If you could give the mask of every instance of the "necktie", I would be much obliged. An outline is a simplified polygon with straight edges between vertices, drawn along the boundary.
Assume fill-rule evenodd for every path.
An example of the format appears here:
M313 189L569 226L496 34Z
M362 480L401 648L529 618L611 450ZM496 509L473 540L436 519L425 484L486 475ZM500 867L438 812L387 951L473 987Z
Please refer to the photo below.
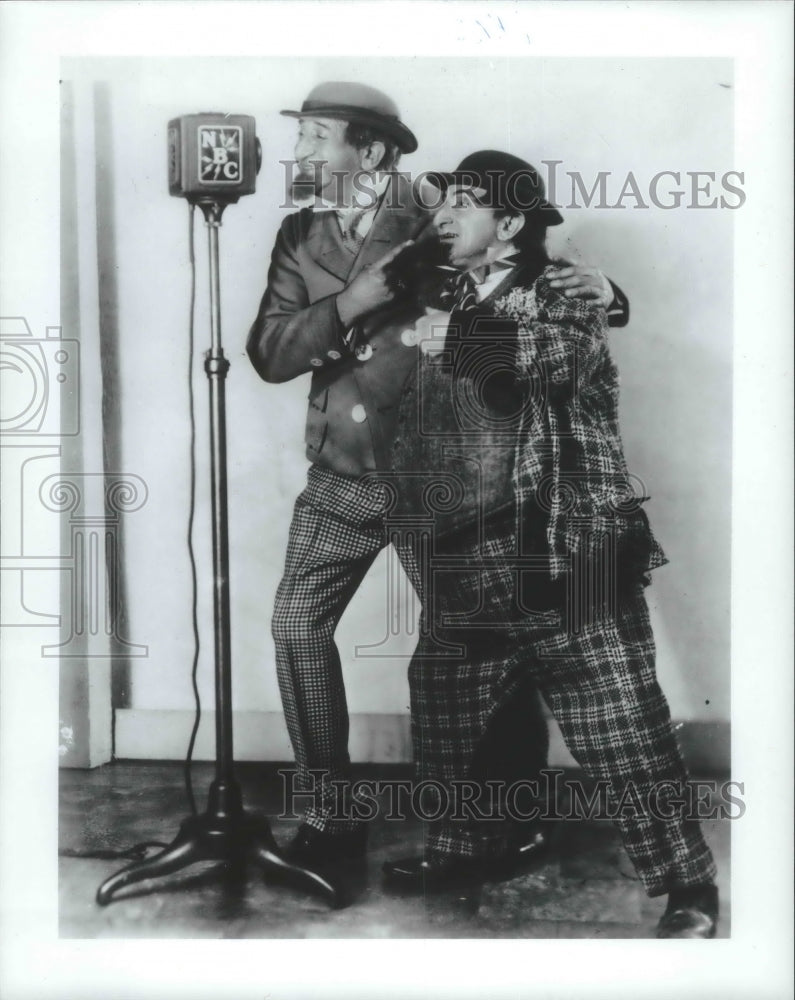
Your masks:
M342 242L346 249L353 255L357 255L364 241L364 237L357 232L357 227L362 217L365 213L364 210L353 210L344 217L344 227L342 231Z
M478 303L478 299L475 289L475 283L471 275L467 272L458 272L446 281L440 295L440 304L445 311L464 310L476 307Z

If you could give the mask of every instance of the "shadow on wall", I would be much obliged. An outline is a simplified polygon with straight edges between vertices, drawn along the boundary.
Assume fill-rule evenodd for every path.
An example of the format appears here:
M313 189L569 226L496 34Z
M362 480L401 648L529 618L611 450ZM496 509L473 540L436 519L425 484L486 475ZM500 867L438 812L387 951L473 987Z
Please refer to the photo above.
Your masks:
M630 299L630 325L610 332L611 352L621 375L620 422L629 469L645 483L651 500L647 507L652 526L671 563L656 573L650 599L662 617L659 639L663 639L697 719L729 716L731 561L732 351L732 220L724 212L681 216L667 225L637 227L631 218L617 220L614 213L603 221L579 220L558 252L567 257L573 248L581 261L595 263L620 285ZM707 245L715 248L708 261L696 255L693 248ZM687 236L694 227L699 230L697 240Z

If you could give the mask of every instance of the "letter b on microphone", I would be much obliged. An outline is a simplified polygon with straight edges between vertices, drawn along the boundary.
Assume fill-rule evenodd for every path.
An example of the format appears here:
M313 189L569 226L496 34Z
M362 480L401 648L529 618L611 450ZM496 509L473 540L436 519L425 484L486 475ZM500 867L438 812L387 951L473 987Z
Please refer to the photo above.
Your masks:
M256 177L261 161L260 145L255 134L255 121L252 116L217 113L202 113L182 116L170 121L168 127L168 151L169 191L171 195L185 197L191 201L213 201L236 202L241 196L254 193Z

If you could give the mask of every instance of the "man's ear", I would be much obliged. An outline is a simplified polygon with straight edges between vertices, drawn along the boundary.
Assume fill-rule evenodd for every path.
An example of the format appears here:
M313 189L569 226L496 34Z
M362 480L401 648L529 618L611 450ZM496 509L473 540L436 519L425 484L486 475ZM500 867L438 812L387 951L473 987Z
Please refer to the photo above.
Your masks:
M523 215L517 213L504 216L501 218L498 226L497 235L498 239L504 242L511 242L522 229L525 224L525 219Z
M386 152L386 148L384 143L378 140L375 140L360 150L360 164L362 169L370 171L375 170L383 160Z

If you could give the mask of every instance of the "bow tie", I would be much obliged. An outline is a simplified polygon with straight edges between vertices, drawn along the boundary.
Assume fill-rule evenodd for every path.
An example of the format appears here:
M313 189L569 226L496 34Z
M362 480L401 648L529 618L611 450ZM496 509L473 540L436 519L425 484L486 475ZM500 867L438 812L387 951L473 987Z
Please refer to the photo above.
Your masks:
M496 260L482 269L476 269L470 272L454 272L445 282L439 294L440 307L446 311L464 310L476 307L479 301L476 288L492 275L499 272L505 272L513 268L516 264L517 256L513 255Z
M450 312L469 309L476 307L478 303L478 297L475 290L475 280L469 272L455 272L444 284L439 295L439 302L442 309Z

